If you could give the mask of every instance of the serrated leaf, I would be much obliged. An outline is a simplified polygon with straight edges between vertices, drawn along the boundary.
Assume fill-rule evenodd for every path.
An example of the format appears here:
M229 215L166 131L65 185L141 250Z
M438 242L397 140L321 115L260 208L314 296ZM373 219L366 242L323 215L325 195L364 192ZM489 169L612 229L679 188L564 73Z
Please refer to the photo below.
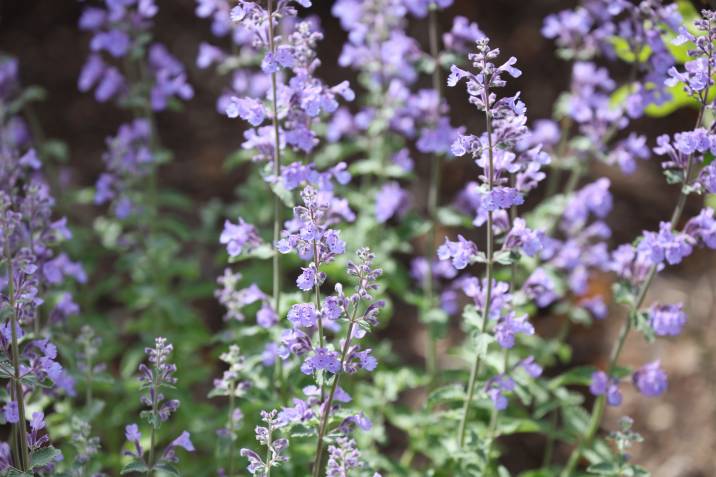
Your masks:
M143 473L148 471L149 469L145 463L141 460L135 459L123 467L120 473L122 475L130 473Z
M435 390L428 396L427 403L427 407L432 407L437 404L448 402L463 402L465 398L465 393L463 387L458 385L446 385Z
M181 475L178 469L173 465L169 463L165 462L160 462L154 466L154 468L162 471L168 474L173 476L178 477Z
M41 467L49 464L54 461L57 456L61 455L61 451L53 447L49 446L34 451L30 455L30 464L31 468Z
M552 379L549 383L549 387L552 389L563 386L570 385L589 385L591 382L591 377L594 371L594 368L590 366L580 366L572 369Z
M11 468L6 475L8 477L34 477L32 473L27 473L15 468Z
M603 475L614 476L618 474L618 468L616 464L608 462L602 462L596 464L590 465L587 470L590 473L598 475Z
M537 421L531 419L503 417L498 422L498 431L499 435L507 435L521 433L535 433L543 430L543 426Z

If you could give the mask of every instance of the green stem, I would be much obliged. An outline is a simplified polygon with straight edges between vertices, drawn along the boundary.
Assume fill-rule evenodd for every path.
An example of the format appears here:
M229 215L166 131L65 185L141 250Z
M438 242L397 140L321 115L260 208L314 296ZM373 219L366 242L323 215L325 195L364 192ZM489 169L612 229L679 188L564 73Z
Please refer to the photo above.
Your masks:
M275 245L279 241L281 232L281 198L274 192L273 197L273 234L272 247L273 251L272 264L272 292L274 299L274 309L276 314L280 317L281 283L281 270L280 255ZM272 123L274 132L273 176L277 178L281 175L281 161L280 138L277 102L277 76L275 72L271 74L271 88L272 98L271 102L272 114ZM269 47L270 53L275 54L276 48L274 35L273 12L273 0L268 0L267 7L268 17ZM275 373L279 395L283 397L285 393L283 366L281 359L277 357L275 368Z
M428 194L427 211L429 227L426 240L425 257L427 265L427 273L423 283L423 289L427 305L421 310L424 314L428 312L434 307L433 270L433 262L435 254L436 242L437 215L442 171L442 161L440 155L435 155L430 164L431 170ZM430 5L429 20L429 35L430 51L434 64L432 76L432 86L437 96L438 109L442 100L442 78L439 60L439 53L437 8L434 3ZM427 332L426 366L429 377L429 388L433 388L438 375L437 348L438 337L434 328L428 325ZM439 119L439 108L435 113L435 125Z
M265 477L270 477L271 473L271 469L273 461L273 454L271 449L272 443L272 435L273 431L272 424L269 424L267 440L267 448L265 461L266 465L265 473Z
M158 370L155 368L152 373L153 382L152 386L155 391L153 394L152 405L152 422L149 453L148 464L148 469L146 475L148 477L151 473L155 464L156 429L157 428L156 423L159 421L157 409L158 411L157 389L158 387L157 382Z
M482 324L480 334L486 334L489 317L492 290L493 268L493 244L494 240L493 231L493 215L492 211L488 211L487 218L486 247L485 300L482 312ZM463 407L458 433L458 440L459 448L463 449L465 438L467 421L474 395L475 385L477 379L480 373L482 364L482 350L478 349L471 369L467 390L467 395ZM486 126L488 141L488 157L489 161L487 173L488 181L488 191L493 190L493 173L494 167L491 116L489 110L489 91L486 86L484 96Z
M323 325L321 313L321 301L319 285L317 281L314 285L315 297L315 305L317 312L317 324L319 340L319 347L323 348L325 343ZM314 239L312 242L314 259L314 262L316 269L317 274L320 266L318 242ZM325 384L324 380L321 380L320 390L321 402L322 402L325 396Z
M20 470L25 471L29 469L30 460L27 439L26 417L25 412L24 397L24 393L21 382L20 370L19 347L17 332L18 324L14 282L14 269L11 256L9 243L10 239L9 233L5 233L4 252L7 263L8 273L8 287L9 303L11 310L10 316L11 320L11 356L14 373L12 380L12 390L13 398L18 406L18 410L19 420L14 427L17 431L17 438L19 442L17 453L20 458L18 463Z
M591 414L589 426L570 456L562 472L560 477L570 477L578 464L585 449L590 445L600 426L606 407L606 399L604 395L600 395L595 401ZM657 273L657 266L653 265L649 270L644 282L640 288L635 301L630 308L626 319L620 331L619 337L612 350L608 367L608 375L612 374L617 365L626 340L631 330L632 325L631 316L639 310L643 304L647 293ZM694 155L691 154L688 159L683 185L677 204L670 219L671 229L676 228L683 214L688 196L687 188L691 181L694 170ZM700 128L708 98L703 98L701 107L694 129Z
M274 306L276 314L280 316L280 298L281 272L279 254L276 248L276 243L280 240L281 224L281 200L277 194L274 194L273 201L273 239L272 246L274 250L273 261L273 286ZM281 171L281 161L279 129L279 125L277 105L277 76L275 72L271 74L271 88L272 98L271 102L272 112L272 120L274 131L274 150L273 171L274 177L279 178ZM273 0L268 0L267 10L268 14L269 49L272 54L275 54L276 48L274 35L273 14Z
M236 385L232 384L229 389L230 393L229 398L229 409L228 420L229 436L230 440L229 445L229 453L228 458L229 462L228 469L229 467L228 477L233 477L234 473L234 461L235 445L234 438L235 440L234 431L235 433L234 424L234 420L233 416L235 408L235 386Z
M327 427L330 411L341 372L343 368L350 344L357 310L357 306L353 311L347 331L347 336L342 349L339 368L335 375L329 392L328 399L325 404L320 422L314 462L313 467L313 477L319 477L322 465L323 441Z

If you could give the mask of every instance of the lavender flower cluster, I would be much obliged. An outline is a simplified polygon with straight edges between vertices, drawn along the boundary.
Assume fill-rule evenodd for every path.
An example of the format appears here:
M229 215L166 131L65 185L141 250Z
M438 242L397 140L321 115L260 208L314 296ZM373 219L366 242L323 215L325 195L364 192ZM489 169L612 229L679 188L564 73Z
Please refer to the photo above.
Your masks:
M10 429L0 447L0 476L58 475L78 477L123 474L253 476L510 475L511 464L501 457L506 435L540 434L546 455L529 475L627 475L649 475L626 451L641 439L626 416L616 431L602 437L606 413L620 412L630 391L652 399L669 392L669 356L653 346L648 357L623 356L635 331L648 341L676 338L688 329L687 304L652 298L650 290L657 277L705 249L716 249L716 120L716 12L660 0L581 0L576 7L545 17L541 33L570 64L568 88L556 101L553 118L528 117L528 96L514 88L534 71L523 71L470 18L455 16L448 31L440 31L454 0L334 0L330 10L347 37L336 63L350 80L326 82L319 47L326 37L312 0L196 0L195 16L210 23L212 41L196 45L196 67L224 84L216 99L217 118L237 128L238 150L226 164L243 167L238 203L200 206L206 231L186 226L187 201L159 180L173 153L163 146L158 115L192 108L195 81L170 46L153 39L159 5L153 0L84 1L78 27L88 35L89 56L78 75L77 89L132 116L106 142L103 167L90 194L67 194L56 170L66 167L34 116L32 103L44 95L21 84L17 59L0 55L0 365L2 420ZM676 194L672 213L620 246L613 243L611 213L620 206L611 184L655 160ZM570 331L592 325L596 319L620 327L608 358L597 367L571 363ZM212 285L203 279L217 261L224 262L213 297L226 311L214 336L197 309ZM649 118L666 116L679 108L695 117L693 127L654 137L637 129ZM417 335L420 360L403 361L398 341L385 339L384 328L398 323ZM77 201L101 209L92 224L67 224ZM470 171L459 191L442 190L444 172ZM447 101L446 89L465 86L466 102ZM100 280L106 262L115 267L111 279ZM546 331L546 320L559 321L558 333ZM477 114L459 116L460 106Z

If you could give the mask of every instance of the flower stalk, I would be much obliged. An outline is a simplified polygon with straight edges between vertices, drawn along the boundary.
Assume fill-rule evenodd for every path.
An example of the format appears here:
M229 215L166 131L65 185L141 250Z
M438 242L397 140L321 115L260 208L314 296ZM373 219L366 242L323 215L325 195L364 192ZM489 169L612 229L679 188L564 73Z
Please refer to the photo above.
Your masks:
M16 452L19 459L18 465L21 471L25 471L29 469L30 463L30 459L28 447L25 408L24 401L24 393L21 381L19 357L20 357L18 337L17 330L19 325L18 321L15 294L15 283L14 270L9 245L10 238L8 233L6 233L4 242L4 249L8 270L8 288L11 324L11 356L14 374L12 380L12 397L17 404L18 408L18 421L14 427L17 441Z
M492 291L494 256L494 250L493 215L492 211L487 211L486 240L485 299L482 311L482 325L479 334L484 335L487 331ZM467 395L463 407L458 433L458 446L462 449L464 445L468 418L474 396L475 385L480 373L482 365L482 349L477 349L467 385ZM483 95L485 107L485 116L488 146L488 156L487 185L488 193L492 191L494 184L493 174L494 164L492 134L492 120L490 112L489 88L485 87Z
M648 291L658 271L657 265L652 265L649 270L633 304L629 308L627 316L620 330L619 336L611 351L607 374L611 375L617 366L627 338L632 328L631 316L639 311L642 306ZM570 456L560 475L562 477L570 477L576 468L584 451L592 442L601 424L606 408L606 395L602 394L596 399L591 412L588 427ZM688 158L683 185L676 205L670 220L672 230L677 226L683 214L688 196L688 187L693 174L695 155L691 153ZM708 98L703 98L701 106L694 129L701 127Z
M423 283L424 293L427 304L422 311L425 314L435 306L435 299L433 275L433 262L436 250L437 216L442 170L442 160L439 154L435 154L430 162L430 182L428 192L427 210L429 227L426 240L425 257L427 265L427 272ZM439 108L443 96L442 87L442 76L439 61L438 23L437 6L431 2L429 14L429 36L430 54L433 60L432 87L437 96L437 108ZM438 376L437 337L434 328L428 325L426 357L426 366L429 377L429 387L433 387ZM436 124L439 119L439 113L436 109L434 120Z

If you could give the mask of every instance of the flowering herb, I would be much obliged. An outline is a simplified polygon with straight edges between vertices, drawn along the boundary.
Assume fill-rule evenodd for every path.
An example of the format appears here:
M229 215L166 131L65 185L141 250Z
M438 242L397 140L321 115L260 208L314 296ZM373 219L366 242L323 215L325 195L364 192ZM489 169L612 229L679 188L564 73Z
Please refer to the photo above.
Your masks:
M654 346L647 356L624 352L636 331L647 341L676 340L691 327L688 304L649 294L658 276L716 246L716 126L714 124L716 12L698 12L687 1L580 0L573 8L546 16L541 31L567 63L566 89L556 100L551 119L527 117L528 95L512 90L513 79L524 77L515 57L503 56L484 33L490 26L452 13L454 0L334 0L329 6L347 40L335 46L312 0L196 0L195 15L207 21L211 36L196 43L196 69L188 69L176 58L185 40L164 44L153 33L160 13L156 0L86 0L79 19L89 52L76 81L79 90L129 116L106 138L101 171L92 190L74 192L64 173L72 166L61 145L45 138L31 104L44 95L37 87L22 87L15 58L0 55L0 396L9 441L0 443L0 476L122 474L256 476L509 475L515 464L502 458L504 436L534 433L545 442L542 463L521 473L570 477L583 471L595 475L648 475L632 458L629 447L642 440L628 417L605 440L599 433L605 417L634 398L658 400L679 382L668 374L673 362ZM238 150L225 160L231 173L237 172L237 202L199 204L166 187L163 171L172 154L162 146L161 118L167 112L193 108L194 85L208 86L210 74L221 77L215 94L217 119L235 128ZM628 228L611 231L623 208L618 194L621 174L634 176L648 162L658 161L666 183L677 195L671 215L655 220L620 244ZM596 366L572 366L572 329L591 325L620 326L608 357ZM694 124L654 136L638 129L646 117L664 117L681 107L695 110ZM141 421L125 426L122 458L117 439L107 438L137 401L126 399L137 387L116 376L127 376L139 364ZM479 129L459 117L444 89L464 86ZM222 325L210 312L208 277L218 275L215 299L224 308ZM77 207L79 226L71 231L61 211L75 217L75 206L95 203L97 210ZM465 163L476 166L460 184L460 176L444 173ZM393 319L388 334L410 330L398 340L386 340L378 328ZM196 454L179 462L180 449ZM163 336L144 349L148 336ZM331 71L330 51L339 52ZM338 79L324 81L324 69ZM530 81L543 79L525 70Z
M188 452L195 450L189 434L186 430L164 448L161 454L157 455L157 434L161 424L169 419L179 406L179 401L174 399L166 399L162 390L174 388L177 381L174 375L177 366L168 362L169 356L173 350L173 346L167 342L165 338L157 337L153 348L146 348L145 352L148 358L148 365L143 363L139 366L139 380L141 384L141 389L146 392L141 397L141 403L149 409L140 412L140 416L148 422L151 428L149 449L145 450L140 443L142 437L137 424L128 424L125 429L125 437L131 448L124 453L133 459L123 467L122 473L145 473L149 476L155 470L162 470L178 475L175 465L179 460L176 454L176 448L182 448Z

